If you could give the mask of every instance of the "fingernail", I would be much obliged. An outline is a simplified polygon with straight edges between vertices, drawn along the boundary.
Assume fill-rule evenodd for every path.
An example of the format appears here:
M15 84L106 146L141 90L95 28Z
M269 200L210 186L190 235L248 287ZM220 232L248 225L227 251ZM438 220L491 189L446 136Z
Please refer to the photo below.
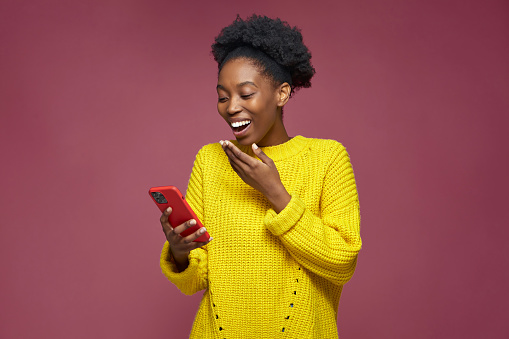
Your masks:
M258 145L257 147L256 143L253 143L253 147L254 149L258 149Z
M201 234L205 233L206 229L204 227L200 229L200 234Z
M213 240L213 238L211 236L209 239L209 242Z
M223 144L223 140L220 140L219 142L222 146Z
M171 212L172 211L171 207L169 207L165 210L168 212Z
M192 226L196 225L196 221L193 219L191 220L190 221L190 225Z
M229 142L228 141L224 141L225 145L229 145Z

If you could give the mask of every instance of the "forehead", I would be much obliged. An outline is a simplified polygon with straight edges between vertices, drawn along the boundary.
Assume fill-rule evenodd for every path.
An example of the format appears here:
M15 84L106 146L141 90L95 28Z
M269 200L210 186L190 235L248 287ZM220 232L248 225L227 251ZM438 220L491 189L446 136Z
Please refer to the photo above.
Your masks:
M271 84L268 78L260 72L259 66L255 65L251 60L243 58L239 58L231 60L224 64L218 76L218 84L224 87L231 86L246 82L252 82L259 87L264 87Z

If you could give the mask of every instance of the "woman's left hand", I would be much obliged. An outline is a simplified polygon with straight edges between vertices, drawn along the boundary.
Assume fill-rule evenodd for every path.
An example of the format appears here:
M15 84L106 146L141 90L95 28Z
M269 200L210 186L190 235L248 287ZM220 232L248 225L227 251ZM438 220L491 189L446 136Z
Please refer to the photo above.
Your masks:
M243 152L237 147L229 141L219 141L226 154L233 169L245 183L259 191L272 203L274 210L278 213L287 205L291 197L282 184L278 171L272 159L267 156L256 144L252 145L253 152L261 161L261 162Z

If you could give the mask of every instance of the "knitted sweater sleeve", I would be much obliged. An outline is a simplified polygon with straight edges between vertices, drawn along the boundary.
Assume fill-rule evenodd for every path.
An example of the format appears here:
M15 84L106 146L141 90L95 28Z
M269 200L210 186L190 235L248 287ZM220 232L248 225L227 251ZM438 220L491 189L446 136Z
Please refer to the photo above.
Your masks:
M166 260L170 247L168 242L165 242L160 259L160 264L163 274L173 283L178 287L181 292L187 295L191 295L199 291L207 288L208 284L208 277L207 254L206 246L192 250L189 255L189 266L182 272L178 272L174 264ZM186 200L197 216L199 220L203 222L203 192L202 185L203 175L201 161L201 151L196 157L188 185L186 196Z
M291 193L292 197L287 206L278 215L273 209L269 209L264 220L264 224L274 235L278 236L292 256L304 267L338 285L343 285L352 277L356 266L358 252L361 248L359 202L353 172L349 157L343 146L337 143L332 155L323 183L320 202L320 215L316 215L306 208L305 203L296 195Z

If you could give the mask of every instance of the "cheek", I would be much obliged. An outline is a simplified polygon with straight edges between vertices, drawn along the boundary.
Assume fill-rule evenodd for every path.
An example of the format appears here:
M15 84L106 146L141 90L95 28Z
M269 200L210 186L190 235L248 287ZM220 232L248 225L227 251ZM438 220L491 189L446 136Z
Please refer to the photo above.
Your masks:
M260 115L264 117L268 115L276 108L272 103L272 102L264 98L259 98L257 99L252 101L250 104L251 109L255 111Z
M269 120L270 121L274 120L277 116L278 108L277 103L276 103L272 100L267 100L262 103L260 103L259 108L260 106L260 111L263 112L263 116L265 120Z
M222 103L219 103L218 101L217 106L217 110L220 115L224 118L225 118L226 113Z
M224 121L228 122L229 115L226 111L225 105L220 103L217 105L217 109L218 113Z

